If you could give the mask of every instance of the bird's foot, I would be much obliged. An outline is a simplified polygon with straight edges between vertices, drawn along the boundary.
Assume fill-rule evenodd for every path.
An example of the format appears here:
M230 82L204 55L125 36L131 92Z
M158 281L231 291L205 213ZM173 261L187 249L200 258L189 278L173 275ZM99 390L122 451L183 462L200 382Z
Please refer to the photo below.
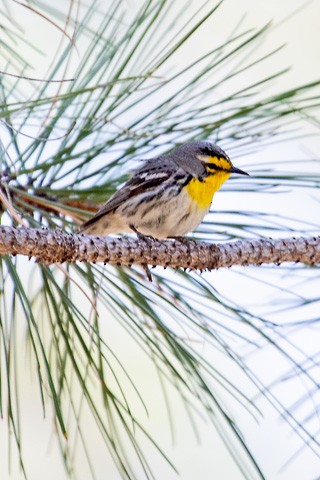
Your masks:
M198 242L194 239L189 237L179 236L170 236L169 239L176 240L182 243L187 244L193 243L195 244Z
M130 226L129 224L130 229L138 236L138 238L148 241L147 240L155 241L155 239L154 237L150 235L146 235L138 231L135 226L131 224Z

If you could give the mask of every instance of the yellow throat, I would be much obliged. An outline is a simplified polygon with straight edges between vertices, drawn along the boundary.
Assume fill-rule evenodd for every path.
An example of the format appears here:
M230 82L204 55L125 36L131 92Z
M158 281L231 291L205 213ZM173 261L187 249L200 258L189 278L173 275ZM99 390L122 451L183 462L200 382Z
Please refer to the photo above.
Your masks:
M208 162L212 163L221 168L224 168L224 170L211 170L208 164L210 174L205 178L201 181L196 178L193 178L186 187L188 193L191 197L198 205L199 208L207 208L210 206L214 194L229 177L231 173L228 171L232 165L227 159L220 158L214 157L210 157Z

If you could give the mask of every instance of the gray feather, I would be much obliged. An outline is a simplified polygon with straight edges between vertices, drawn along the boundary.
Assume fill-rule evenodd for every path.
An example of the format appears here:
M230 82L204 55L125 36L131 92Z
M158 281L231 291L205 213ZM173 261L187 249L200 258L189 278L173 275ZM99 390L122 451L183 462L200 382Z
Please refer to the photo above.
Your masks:
M219 147L209 142L201 141L203 142L193 142L182 145L174 150L169 154L154 158L145 161L143 165L135 171L131 177L122 188L120 188L94 216L86 222L82 224L78 231L81 232L87 229L104 216L115 211L129 199L140 194L150 191L157 192L165 182L172 178L175 173L183 175L185 172L193 177L201 180L207 176L207 171L204 163L197 157L202 156L215 156L228 158L224 151Z

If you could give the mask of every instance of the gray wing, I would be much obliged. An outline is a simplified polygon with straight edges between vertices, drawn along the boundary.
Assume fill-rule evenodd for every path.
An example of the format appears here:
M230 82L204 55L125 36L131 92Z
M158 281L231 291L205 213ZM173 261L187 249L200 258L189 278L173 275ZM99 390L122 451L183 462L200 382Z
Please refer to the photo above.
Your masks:
M175 163L164 158L159 157L159 158L146 161L143 167L137 170L130 179L126 182L124 186L114 193L107 202L94 216L80 226L78 232L84 230L102 217L114 211L129 199L142 193L156 189L171 177L177 170Z

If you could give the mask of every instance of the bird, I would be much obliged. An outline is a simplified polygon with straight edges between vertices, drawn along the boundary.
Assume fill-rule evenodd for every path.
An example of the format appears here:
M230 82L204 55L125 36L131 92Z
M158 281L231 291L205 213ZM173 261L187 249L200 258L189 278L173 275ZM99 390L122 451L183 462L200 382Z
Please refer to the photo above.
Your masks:
M183 144L174 149L170 153L146 160L141 167L135 170L127 182L115 192L93 217L83 223L77 233L101 236L112 234L125 234L134 232L139 235L159 239L183 237L190 232L194 231L209 211L214 194L232 174L250 175L239 168L234 167L228 155L217 145L208 141L198 141Z

